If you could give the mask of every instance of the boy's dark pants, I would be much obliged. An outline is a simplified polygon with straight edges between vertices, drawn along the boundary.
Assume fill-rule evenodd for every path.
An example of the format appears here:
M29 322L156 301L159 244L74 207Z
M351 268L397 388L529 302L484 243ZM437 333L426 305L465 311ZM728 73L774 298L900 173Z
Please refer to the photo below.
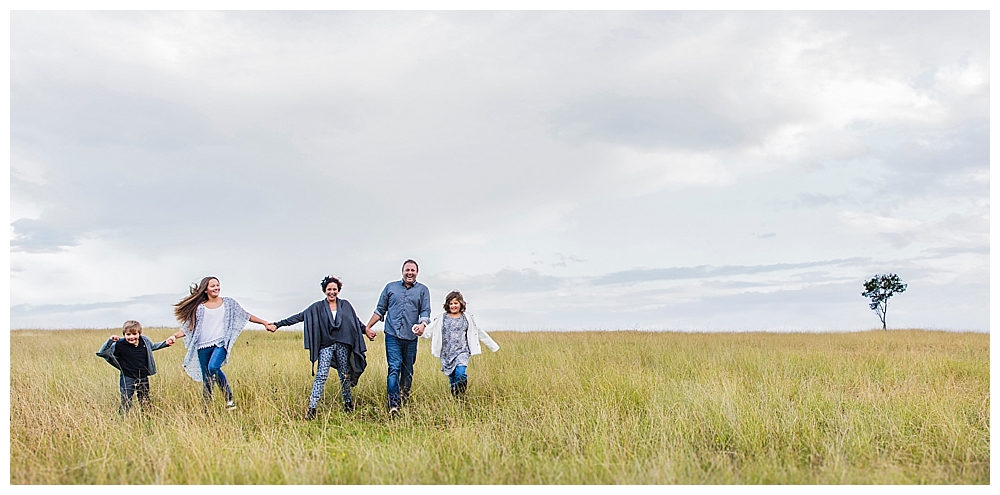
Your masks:
M138 378L134 377L128 377L121 373L120 378L120 385L121 401L120 412L125 413L131 408L133 395L136 395L141 405L146 408L150 403L150 396L149 394L150 388L148 376Z

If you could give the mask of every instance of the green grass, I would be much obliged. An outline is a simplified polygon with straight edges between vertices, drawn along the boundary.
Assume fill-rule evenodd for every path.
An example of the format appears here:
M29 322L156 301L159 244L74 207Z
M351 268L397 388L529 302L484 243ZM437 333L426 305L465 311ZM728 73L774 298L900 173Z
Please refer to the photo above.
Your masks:
M316 421L302 420L312 382L307 352L302 349L301 333L244 331L225 369L240 409L225 411L220 397L204 412L199 386L182 372L183 343L154 353L160 373L151 378L153 407L117 415L117 371L93 354L112 331L11 331L11 484L381 484L989 484L989 335L911 330L829 334L580 332L576 333L494 333L503 349L471 358L468 402L453 400L438 362L421 340L411 404L394 420L385 416L385 350L381 335L368 351L368 368L354 392L359 407L351 416L341 412L336 379L329 381ZM171 329L146 329L154 341L165 338Z

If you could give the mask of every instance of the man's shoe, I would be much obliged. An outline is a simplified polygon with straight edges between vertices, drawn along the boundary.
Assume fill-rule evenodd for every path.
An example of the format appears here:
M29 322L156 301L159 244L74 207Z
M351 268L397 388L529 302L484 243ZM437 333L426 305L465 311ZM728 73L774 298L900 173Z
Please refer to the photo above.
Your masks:
M406 406L408 403L410 399L410 395L408 391L406 392L402 392L400 397L401 401L401 406Z
M305 420L311 420L315 418L317 413L316 408L312 407L309 407L305 416Z
M395 416L399 411L399 407L395 406L391 406L389 409L389 415L391 416Z

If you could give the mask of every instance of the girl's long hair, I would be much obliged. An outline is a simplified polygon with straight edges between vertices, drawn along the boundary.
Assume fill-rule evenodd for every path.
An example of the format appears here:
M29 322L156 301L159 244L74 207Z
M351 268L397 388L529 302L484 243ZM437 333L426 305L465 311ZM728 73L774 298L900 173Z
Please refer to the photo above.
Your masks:
M193 284L189 287L190 295L186 297L174 305L174 315L178 322L185 324L189 330L193 330L195 326L196 313L198 305L208 300L207 287L211 280L219 280L215 277L209 276L203 278L197 285Z

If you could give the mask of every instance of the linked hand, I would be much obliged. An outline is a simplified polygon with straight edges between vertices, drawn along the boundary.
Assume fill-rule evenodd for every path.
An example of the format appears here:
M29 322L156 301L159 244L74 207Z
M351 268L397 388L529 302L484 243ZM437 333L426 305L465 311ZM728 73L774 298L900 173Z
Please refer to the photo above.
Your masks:
M370 341L374 341L376 336L376 332L375 331L370 329L366 329L365 332Z
M426 327L423 323L413 325L412 329L413 333L418 336L422 336Z
M167 346L171 346L176 342L176 338L172 335L171 336L167 338L165 342Z
M120 336L116 335L112 335L111 337L110 335L110 340L114 342L117 342L120 338Z
M276 331L277 327L274 323L267 323L265 326L266 330L273 333L274 332Z

